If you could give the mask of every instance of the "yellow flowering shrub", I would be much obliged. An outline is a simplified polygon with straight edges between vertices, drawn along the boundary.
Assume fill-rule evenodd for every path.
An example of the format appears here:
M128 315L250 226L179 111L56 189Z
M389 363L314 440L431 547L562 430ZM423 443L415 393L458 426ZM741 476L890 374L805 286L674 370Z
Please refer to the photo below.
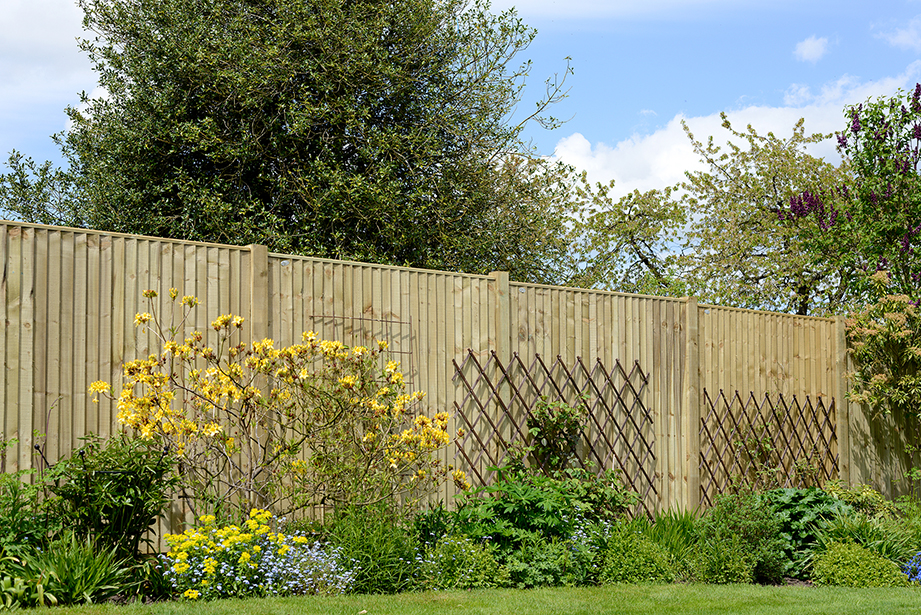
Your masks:
M356 505L398 500L411 504L446 478L453 468L442 467L434 453L449 443L449 413L439 412L430 417L420 412L421 392L408 392L399 363L385 358L386 342L374 348L346 346L338 341L322 340L313 332L305 332L300 343L278 349L271 338L247 344L239 340L244 319L226 313L211 322L212 334L194 331L180 340L177 326L164 330L153 304L155 291L144 292L152 307L134 318L138 327L149 327L162 341L161 353L124 363L124 379L117 396L107 383L92 383L90 393L109 396L117 402L118 420L144 438L159 440L179 457L183 483L196 514L215 512L224 517L244 518L246 511L257 506L282 514L313 504ZM181 311L179 323L187 322L199 300L170 291L174 309ZM464 486L467 478L453 471L454 482Z

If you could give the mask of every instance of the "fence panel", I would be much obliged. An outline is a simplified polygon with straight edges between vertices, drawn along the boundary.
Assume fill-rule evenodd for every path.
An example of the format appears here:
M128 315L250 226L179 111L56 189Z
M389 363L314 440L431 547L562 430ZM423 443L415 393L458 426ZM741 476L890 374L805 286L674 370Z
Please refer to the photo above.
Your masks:
M567 366L560 356L549 363L537 353L526 363L516 352L506 364L493 351L486 362L481 362L473 351L469 351L462 364L455 363L455 380L465 392L463 399L455 404L455 411L466 432L455 453L455 461L468 473L474 486L489 485L494 477L493 467L499 467L506 461L510 452L533 443L529 431L529 421L541 400L547 403L562 402L574 407L584 407L586 415L584 423L571 447L571 464L596 472L607 470L619 471L626 486L641 496L639 509L649 514L658 506L657 482L655 478L655 433L651 414L642 402L649 379L637 363L627 370L617 360L609 370L598 358L592 365L579 360ZM541 465L542 461L533 459L531 463Z
M700 457L701 501L705 506L712 505L715 495L741 484L757 489L821 486L824 482L838 477L839 455L836 428L835 401L826 406L822 398L813 401L807 396L801 402L795 395L788 399L781 394L759 398L752 393L745 398L738 392L728 397L722 390L711 397L711 392L704 390L704 413L700 423L701 453Z
M582 363L590 372L598 359L605 367L642 365L645 382L641 401L650 418L641 432L649 451L643 464L658 508L693 505L701 492L697 476L704 391L740 391L743 399L808 398L841 415L848 428L837 436L853 445L841 455L843 467L853 466L851 480L867 481L887 493L896 491L895 470L905 467L906 444L897 443L862 410L843 401L845 353L840 321L699 305L692 299L666 298L509 282L506 272L481 276L271 254L264 247L206 244L0 221L0 304L4 326L0 328L0 344L5 370L0 382L4 438L19 440L2 459L4 471L42 467L32 446L39 443L51 463L80 445L80 438L90 431L106 435L117 429L114 408L108 402L90 403L85 389L96 379L119 382L123 361L159 350L153 334L134 328L133 315L146 306L140 294L149 287L161 293L153 307L162 314L168 305L167 291L174 287L203 301L187 325L203 330L217 313L235 313L247 319L252 337L273 337L279 345L293 342L309 328L351 344L384 337L416 389L425 390L428 410L451 408L468 393L454 381L454 365L464 363L470 349L482 364L495 352L499 357L558 357L569 370ZM442 452L445 464L454 462L454 448ZM438 495L451 502L453 484Z

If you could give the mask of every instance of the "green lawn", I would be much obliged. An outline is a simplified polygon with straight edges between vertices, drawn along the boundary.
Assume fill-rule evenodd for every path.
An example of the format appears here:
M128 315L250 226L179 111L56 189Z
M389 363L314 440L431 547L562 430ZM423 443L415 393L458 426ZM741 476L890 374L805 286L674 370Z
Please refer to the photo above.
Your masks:
M387 596L308 597L217 601L204 603L168 602L145 606L135 605L124 606L106 605L39 610L36 615L71 614L102 615L312 615L455 615L459 613L475 615L586 614L728 614L789 615L896 614L921 612L921 588L887 589L856 589L834 588L690 585L673 584L649 586L618 586L529 590L504 590L410 593Z

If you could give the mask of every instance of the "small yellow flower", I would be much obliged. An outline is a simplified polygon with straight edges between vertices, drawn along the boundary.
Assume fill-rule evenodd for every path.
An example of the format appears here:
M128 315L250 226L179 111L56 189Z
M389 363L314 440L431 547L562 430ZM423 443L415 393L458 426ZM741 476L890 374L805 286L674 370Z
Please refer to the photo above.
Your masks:
M462 491L466 491L470 489L471 486L468 480L466 475L463 471L459 470L454 470L452 473L452 477L455 484L456 488Z
M192 589L188 589L183 595L186 599L193 600L199 598L200 594L197 590Z
M134 321L136 326L140 326L140 325L148 323L152 318L151 313L137 313Z

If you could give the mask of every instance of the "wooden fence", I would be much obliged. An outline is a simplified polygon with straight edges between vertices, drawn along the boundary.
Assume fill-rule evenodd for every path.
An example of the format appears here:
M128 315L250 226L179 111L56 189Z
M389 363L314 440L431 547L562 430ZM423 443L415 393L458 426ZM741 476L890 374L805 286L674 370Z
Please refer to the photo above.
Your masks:
M706 390L712 400L718 391L759 399L769 396L817 400L834 409L836 472L844 481L870 483L890 495L898 493L905 462L903 431L882 420L868 420L866 412L844 401L846 358L843 321L700 305L692 298L665 298L510 282L504 271L482 276L346 262L268 253L265 247L215 245L0 221L0 259L2 263L0 348L5 370L0 382L4 437L19 439L6 455L5 471L38 467L33 445L40 444L51 463L79 445L79 438L90 431L106 437L118 429L113 406L105 401L93 405L85 390L93 380L120 381L122 361L157 351L151 336L134 328L133 314L147 309L141 292L149 287L161 292L156 308L164 311L167 288L201 299L189 327L206 331L213 316L229 312L245 317L252 338L272 337L280 345L297 341L305 329L352 344L372 338L385 338L409 372L413 387L427 391L426 402L434 408L450 409L463 401L466 391L455 379L455 365L472 356L485 363L492 354L507 362L516 355L528 364L536 355L567 364L640 366L647 380L641 399L650 416L651 454L643 459L653 487L646 494L650 508L693 507L701 500L701 429ZM458 463L462 456L452 447L442 451L444 463ZM441 495L450 501L455 489L448 484Z

